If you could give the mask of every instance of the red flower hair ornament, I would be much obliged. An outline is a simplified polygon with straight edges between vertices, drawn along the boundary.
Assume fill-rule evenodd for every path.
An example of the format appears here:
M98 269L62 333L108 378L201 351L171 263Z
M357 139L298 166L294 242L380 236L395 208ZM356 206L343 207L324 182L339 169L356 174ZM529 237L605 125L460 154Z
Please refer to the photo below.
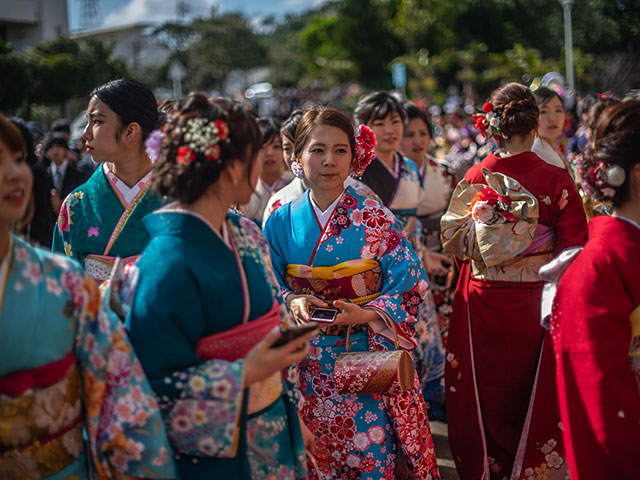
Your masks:
M175 139L173 145L178 147L176 154L176 163L187 166L194 162L200 154L207 161L213 160L221 163L221 150L220 143L228 141L229 130L228 125L224 120L211 120L195 117L187 120L184 124L174 127ZM162 147L169 147L163 143L167 135L167 126L161 130L153 130L145 143L146 151L153 163L159 158Z
M357 130L356 143L356 147L352 163L352 171L355 176L361 176L364 172L366 168L376 157L374 149L377 144L376 136L372 129L365 125L360 125Z
M474 122L474 128L481 131L482 136L487 136L487 129L494 139L498 140L503 137L499 129L500 123L500 118L501 112L496 111L492 103L487 102L483 104L482 111L472 115Z

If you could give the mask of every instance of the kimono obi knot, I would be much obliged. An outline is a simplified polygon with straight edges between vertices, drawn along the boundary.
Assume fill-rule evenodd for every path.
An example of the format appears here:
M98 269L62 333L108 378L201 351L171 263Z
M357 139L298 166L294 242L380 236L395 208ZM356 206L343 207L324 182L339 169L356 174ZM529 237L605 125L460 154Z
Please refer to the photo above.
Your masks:
M379 263L372 259L358 259L340 263L334 266L313 267L306 265L299 265L291 264L286 267L285 281L291 291L297 294L310 294L329 301L340 300L346 300L359 305L363 305L375 299L380 293L383 280Z
M103 255L90 254L85 256L84 261L84 268L86 273L95 280L97 285L100 285L104 282L109 279L112 270L118 257ZM125 266L129 266L135 263L139 259L140 255L135 255L123 259Z
M272 307L267 313L257 318L246 323L241 324L228 330L205 337L199 340L196 349L196 355L204 360L219 359L231 362L244 358L248 352L274 328L280 324L279 306L278 302L274 300Z
M4 394L0 395L0 461L3 465L2 470L12 478L39 478L51 476L72 464L84 451L82 432L82 379L75 361L75 355L71 354L63 359L36 369L29 383L30 387L19 396L11 397ZM48 379L55 378L62 370L62 378L44 387L41 385ZM26 375L26 371L19 374Z

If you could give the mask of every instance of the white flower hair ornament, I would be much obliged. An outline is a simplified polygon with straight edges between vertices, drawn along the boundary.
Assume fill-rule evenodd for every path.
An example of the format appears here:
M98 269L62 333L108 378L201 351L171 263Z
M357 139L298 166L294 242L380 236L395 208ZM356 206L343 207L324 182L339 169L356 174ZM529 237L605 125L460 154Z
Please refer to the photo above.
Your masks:
M603 161L598 161L595 166L589 171L589 175L593 183L605 197L612 198L615 196L616 188L622 186L624 183L626 178L626 174L624 170L621 166L614 164L610 164Z
M355 176L361 176L369 164L374 160L376 156L374 149L377 144L377 142L375 134L371 128L365 125L359 125L357 128L356 145L352 163L352 171Z

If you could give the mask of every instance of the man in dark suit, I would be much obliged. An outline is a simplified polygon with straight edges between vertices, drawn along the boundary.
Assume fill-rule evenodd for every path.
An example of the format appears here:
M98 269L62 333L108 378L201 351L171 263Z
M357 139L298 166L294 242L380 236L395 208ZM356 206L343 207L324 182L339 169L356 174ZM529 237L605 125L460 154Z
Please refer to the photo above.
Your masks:
M63 199L76 188L85 182L92 174L91 170L68 160L69 149L67 140L64 136L53 134L46 138L42 147L42 167L47 171L47 181L38 187L44 192L48 192L50 200L50 209L44 213L47 217L47 231L40 235L39 243L43 246L50 247L54 227Z

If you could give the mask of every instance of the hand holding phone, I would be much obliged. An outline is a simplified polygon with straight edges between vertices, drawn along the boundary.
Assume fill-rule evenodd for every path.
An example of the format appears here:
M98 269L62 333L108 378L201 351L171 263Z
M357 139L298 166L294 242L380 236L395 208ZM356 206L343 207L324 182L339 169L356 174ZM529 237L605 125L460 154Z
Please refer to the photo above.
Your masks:
M309 322L302 325L292 327L286 330L281 331L281 335L269 348L277 348L282 346L294 340L308 332L312 331L318 328L318 323L314 322Z
M310 313L310 320L315 322L322 323L333 323L340 312L341 311L335 308L329 308L317 307Z

